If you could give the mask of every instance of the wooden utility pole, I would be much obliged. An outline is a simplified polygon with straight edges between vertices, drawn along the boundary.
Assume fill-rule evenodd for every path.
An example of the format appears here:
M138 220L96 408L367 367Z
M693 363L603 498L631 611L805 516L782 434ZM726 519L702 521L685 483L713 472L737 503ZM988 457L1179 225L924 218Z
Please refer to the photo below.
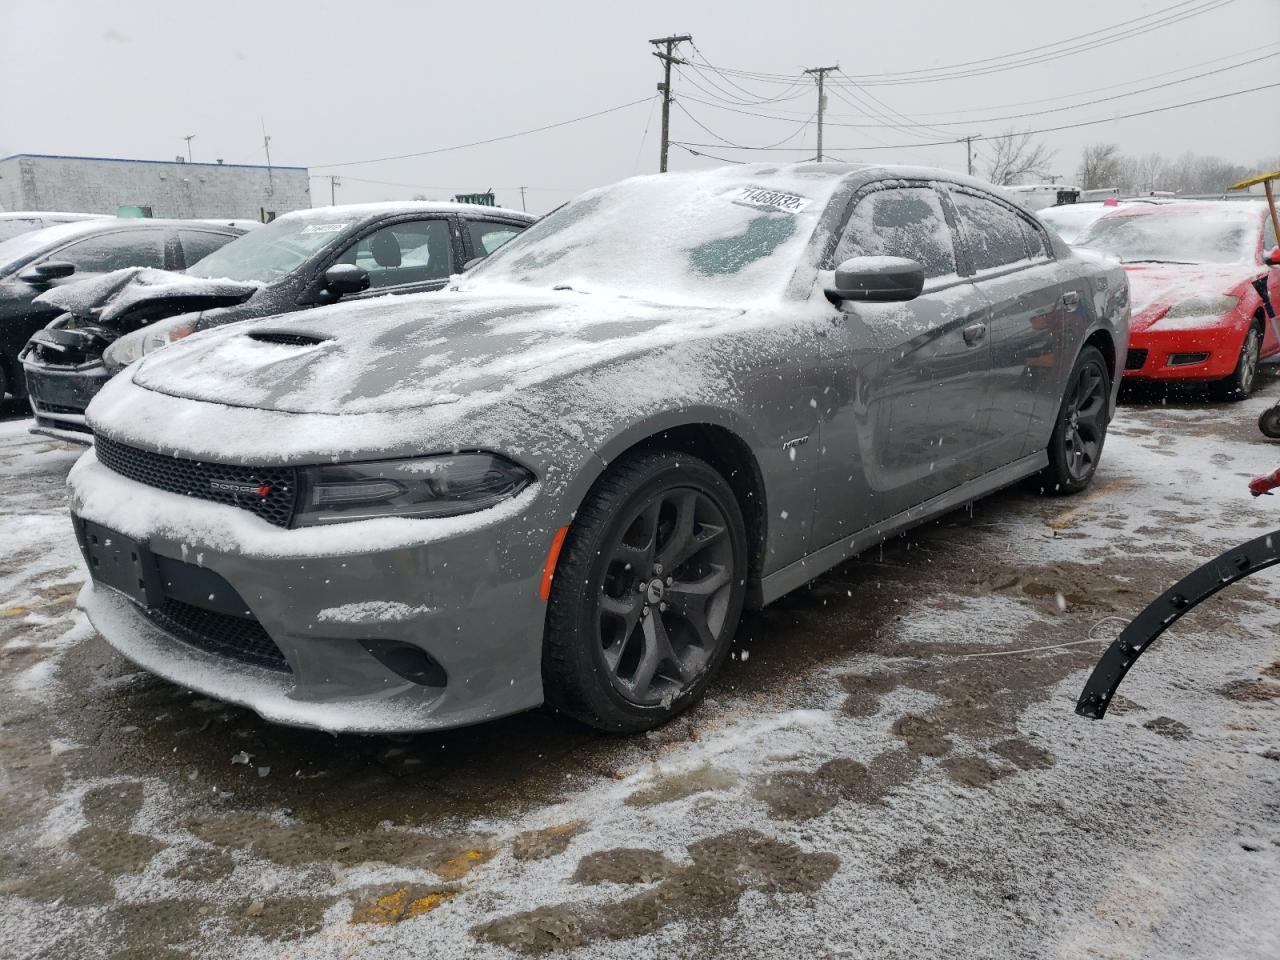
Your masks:
M966 143L967 157L967 172L971 177L974 173L972 143L976 135L970 135L962 139Z
M328 175L328 179L330 180L331 200L331 205L336 205L336 187L342 186L340 177L333 175Z
M820 163L824 158L823 151L823 123L826 101L824 90L825 75L830 72L839 70L839 65L807 69L803 73L816 76L818 97L817 114L817 159Z
M525 195L526 187L522 186L518 189L520 190L522 206L522 211L527 211L525 200Z
M659 172L666 173L668 168L669 126L670 105L672 100L671 89L671 64L686 62L674 55L677 44L693 41L691 35L675 35L648 41L653 45L666 48L664 52L654 52L654 56L658 57L664 64L664 80L657 86L663 97Z

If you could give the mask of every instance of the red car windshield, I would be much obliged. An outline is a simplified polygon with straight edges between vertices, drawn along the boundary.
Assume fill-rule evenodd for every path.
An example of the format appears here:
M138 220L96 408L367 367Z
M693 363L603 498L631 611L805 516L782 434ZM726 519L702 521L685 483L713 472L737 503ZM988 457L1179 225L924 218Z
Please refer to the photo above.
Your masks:
M1259 218L1252 209L1202 210L1171 209L1137 215L1107 216L1095 222L1077 241L1077 246L1090 248L1118 258L1123 262L1212 263L1252 262L1259 230Z

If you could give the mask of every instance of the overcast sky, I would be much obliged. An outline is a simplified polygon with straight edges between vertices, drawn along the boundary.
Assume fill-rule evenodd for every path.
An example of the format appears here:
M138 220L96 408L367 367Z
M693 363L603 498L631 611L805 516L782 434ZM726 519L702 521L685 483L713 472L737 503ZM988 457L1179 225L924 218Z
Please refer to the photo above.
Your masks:
M272 163L343 175L338 201L448 195L494 187L501 203L519 208L523 183L530 211L545 211L585 188L657 169L659 119L655 86L661 73L648 39L674 33L691 33L702 55L717 66L785 75L835 63L854 76L945 66L1035 48L1170 8L1186 11L1202 5L1171 0L1078 0L1059 4L1006 0L898 2L645 2L321 2L317 0L160 0L0 0L0 157L20 152L163 159L185 152L187 134L197 161L264 162L262 122L270 135ZM868 92L901 116L947 125L932 131L828 127L825 143L844 159L914 162L964 169L964 144L905 149L902 144L1100 119L1280 81L1280 51L1280 0L1222 0L1223 7L1101 48L989 75L926 83L880 85L828 98L832 122L867 124L856 99ZM1109 140L1130 153L1196 151L1250 164L1280 152L1279 88L1144 117L1042 135L1056 152L1055 172L1072 178L1084 143ZM673 83L688 115L673 109L672 139L701 143L771 144L797 133L816 101L816 92L738 78L741 89L705 71ZM591 120L508 141L424 157L331 168L326 164L426 151L553 123L645 98L650 100ZM813 125L785 144L798 150L759 153L707 147L705 152L736 159L802 159L813 150ZM991 120L1118 94L1226 67L1226 71L1109 102L1010 120ZM739 103L736 109L777 116L752 116L689 99L750 101L799 94L764 106ZM672 149L673 170L712 165L717 162ZM315 205L329 201L328 179L311 180ZM887 149L842 153L839 148L887 145Z

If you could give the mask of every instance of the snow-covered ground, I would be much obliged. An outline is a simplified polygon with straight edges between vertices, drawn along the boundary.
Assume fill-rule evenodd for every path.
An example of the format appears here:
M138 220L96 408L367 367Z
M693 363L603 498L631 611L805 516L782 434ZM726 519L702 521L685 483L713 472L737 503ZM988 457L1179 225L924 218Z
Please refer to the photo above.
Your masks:
M1105 722L1089 723L1071 711L1088 669L1125 620L1181 574L1229 545L1280 526L1280 501L1248 497L1247 478L1276 468L1280 447L1259 436L1253 420L1280 388L1269 381L1262 397L1241 405L1151 404L1122 407L1091 492L1059 501L1012 490L875 550L745 621L734 656L703 706L649 737L613 739L540 712L450 734L402 738L337 737L285 729L139 673L105 647L72 606L84 573L67 520L62 481L78 452L27 434L23 421L0 422L0 957L299 958L509 957L513 951L613 957L1273 958L1280 955L1280 617L1268 573L1234 587L1183 620L1138 664Z

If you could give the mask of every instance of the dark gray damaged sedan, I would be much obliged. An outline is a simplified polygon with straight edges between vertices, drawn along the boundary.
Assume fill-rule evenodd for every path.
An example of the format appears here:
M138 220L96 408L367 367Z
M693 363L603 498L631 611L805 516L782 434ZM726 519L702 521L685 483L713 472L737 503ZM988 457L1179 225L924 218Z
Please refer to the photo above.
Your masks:
M74 524L92 576L79 601L100 633L130 660L181 685L248 706L270 720L331 730L412 731L468 724L548 703L603 729L634 732L662 722L696 701L726 656L743 606L766 604L885 537L1028 476L1049 493L1085 488L1098 465L1128 340L1128 289L1120 266L1072 251L1038 221L973 180L925 168L799 164L641 177L586 194L540 222L440 293L342 305L200 333L150 356L108 385L87 411L97 444L71 472Z

